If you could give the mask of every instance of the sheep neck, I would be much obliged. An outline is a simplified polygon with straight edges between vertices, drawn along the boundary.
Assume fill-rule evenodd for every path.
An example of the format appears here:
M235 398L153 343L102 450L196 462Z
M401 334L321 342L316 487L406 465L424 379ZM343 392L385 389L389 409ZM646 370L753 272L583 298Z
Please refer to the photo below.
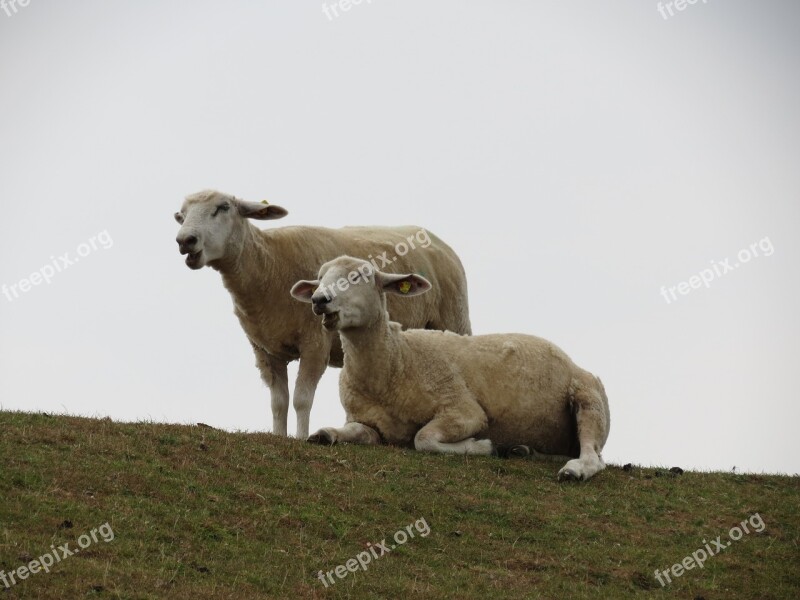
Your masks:
M366 327L341 330L340 335L344 352L344 368L353 383L358 382L358 386L371 395L383 392L391 387L401 366L402 351L399 325L389 322L388 314L384 313L383 317L376 322Z
M265 287L271 280L275 267L275 262L269 247L269 241L264 232L247 222L238 238L232 245L232 251L229 256L220 260L213 266L222 276L225 287L235 298L237 305L246 309L250 299L257 304L262 304L264 299L262 295Z

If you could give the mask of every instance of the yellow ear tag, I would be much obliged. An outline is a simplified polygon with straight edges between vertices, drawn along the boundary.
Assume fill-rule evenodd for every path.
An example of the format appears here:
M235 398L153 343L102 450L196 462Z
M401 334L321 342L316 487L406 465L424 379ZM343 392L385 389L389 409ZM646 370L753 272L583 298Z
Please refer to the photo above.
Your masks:
M412 286L410 282L406 281L404 281L399 284L399 289L402 294L408 294L410 291Z
M265 205L269 205L269 202L266 200L262 200L261 203Z

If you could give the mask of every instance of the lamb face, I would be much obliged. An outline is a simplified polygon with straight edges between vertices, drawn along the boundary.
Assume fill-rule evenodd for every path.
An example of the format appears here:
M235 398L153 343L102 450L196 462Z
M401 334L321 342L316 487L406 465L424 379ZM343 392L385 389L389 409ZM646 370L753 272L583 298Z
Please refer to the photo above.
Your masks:
M325 264L320 268L318 281L299 281L291 290L292 296L299 300L312 303L312 309L315 314L323 316L323 326L329 330L344 330L362 328L367 328L386 316L385 293L396 293L400 295L412 296L427 292L431 286L429 282L420 276L411 274L388 274L375 270L372 264L367 261L347 256L342 256Z
M176 239L181 254L187 255L186 264L192 269L199 269L227 256L236 245L235 241L241 241L247 218L266 220L280 218L288 214L286 210L278 206L248 202L238 200L230 195L210 190L187 196L180 211L175 214L175 220L182 225Z
M312 303L313 313L323 316L322 325L329 330L337 330L364 327L375 321L385 310L385 303L377 286L374 270L369 262L347 257L340 257L323 265L319 272L319 280L312 282L300 282L293 287L292 294L295 298Z

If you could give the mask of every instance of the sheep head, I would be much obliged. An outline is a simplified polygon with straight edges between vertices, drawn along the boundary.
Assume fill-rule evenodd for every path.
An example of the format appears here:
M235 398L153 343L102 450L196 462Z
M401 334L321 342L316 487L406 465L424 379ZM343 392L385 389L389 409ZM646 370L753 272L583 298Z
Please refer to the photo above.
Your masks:
M192 269L197 269L228 256L241 242L247 219L269 220L282 218L289 212L278 206L262 203L247 202L214 190L207 190L186 197L181 210L173 215L181 226L176 239L181 254L187 255L186 264Z
M354 328L368 327L386 315L385 294L389 293L404 296L414 296L427 292L432 286L425 278L415 274L391 274L378 271L370 262L347 256L342 256L322 265L319 272L319 279L313 281L301 280L294 285L290 293L295 299L312 304L313 313L323 316L323 326L329 330L342 330Z

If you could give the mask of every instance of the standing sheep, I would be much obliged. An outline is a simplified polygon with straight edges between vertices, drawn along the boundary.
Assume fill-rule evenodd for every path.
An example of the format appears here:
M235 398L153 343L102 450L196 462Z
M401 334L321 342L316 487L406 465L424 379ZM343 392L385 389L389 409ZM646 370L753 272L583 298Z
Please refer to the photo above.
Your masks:
M187 255L186 263L192 270L208 266L220 272L225 286L232 295L235 313L253 348L262 378L270 389L274 434L286 435L289 398L287 366L290 361L301 360L292 400L297 416L297 437L304 439L308 436L309 418L316 387L327 365L342 366L342 348L336 332L323 330L307 311L286 293L298 279L312 276L320 264L344 253L355 254L407 272L423 273L442 291L422 301L389 303L392 317L406 327L450 330L462 334L470 334L466 277L460 261L452 249L435 236L418 227L349 227L338 229L315 227L287 227L264 231L251 224L248 219L265 220L279 219L287 215L286 209L264 203L246 202L216 191L205 191L187 197L175 219L182 225L176 239L181 253Z
M419 451L487 455L501 449L513 454L560 455L569 462L558 472L558 480L586 480L605 467L600 455L609 433L610 418L606 394L600 379L575 365L566 354L550 342L537 337L519 334L462 336L453 333L415 330L402 331L399 324L391 322L386 311L386 294L410 297L436 290L427 279L414 274L403 275L372 272L364 261L344 256L322 265L318 281L299 281L290 292L296 299L313 304L313 313L323 316L324 329L340 331L345 357L340 379L340 395L347 417L343 428L323 428L310 437L308 441L329 444L340 442L412 445ZM348 289L334 297L327 293L332 283L356 273Z

